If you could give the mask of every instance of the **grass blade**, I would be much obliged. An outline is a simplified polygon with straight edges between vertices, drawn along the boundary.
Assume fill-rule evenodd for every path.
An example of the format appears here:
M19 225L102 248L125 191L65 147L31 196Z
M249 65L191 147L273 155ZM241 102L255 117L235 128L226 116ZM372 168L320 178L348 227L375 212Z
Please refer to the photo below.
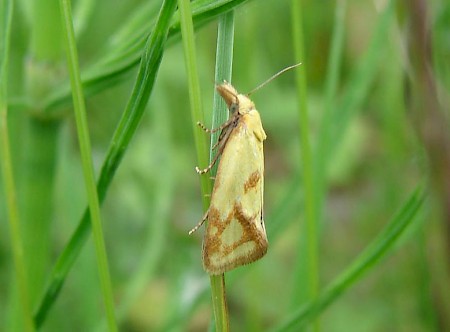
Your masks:
M9 138L7 100L8 64L11 26L13 11L13 1L7 0L0 0L0 13L1 17L0 24L0 157L0 162L2 170L5 194L7 201L8 218L16 278L19 295L23 326L26 331L34 331L34 325L31 314L30 297L28 289L27 275L21 230L15 183L14 178Z
M316 202L314 183L314 173L313 160L310 142L310 126L307 102L307 88L306 67L295 71L297 92L299 103L298 107L299 119L300 143L300 154L302 162L302 180L304 188L304 201L306 232L306 251L297 250L296 279L295 291L293 297L296 305L306 292L308 300L312 300L317 297L319 285L318 258L318 248L317 219L315 206ZM297 63L304 61L304 45L302 3L298 0L292 0L293 41ZM307 276L307 286L303 286L302 279L302 275L306 272ZM319 321L315 325L315 330L319 330ZM302 287L308 288L304 293ZM307 266L305 271L304 265ZM301 231L303 234L303 227Z
M66 48L66 52L71 84L73 93L73 105L76 122L86 190L88 199L90 214L94 237L101 288L104 302L108 325L110 331L117 331L113 294L105 244L101 220L100 205L96 189L93 163L91 154L92 152L87 120L85 100L82 88L77 49L76 44L72 17L71 4L69 0L60 0L60 4L63 32L63 38Z

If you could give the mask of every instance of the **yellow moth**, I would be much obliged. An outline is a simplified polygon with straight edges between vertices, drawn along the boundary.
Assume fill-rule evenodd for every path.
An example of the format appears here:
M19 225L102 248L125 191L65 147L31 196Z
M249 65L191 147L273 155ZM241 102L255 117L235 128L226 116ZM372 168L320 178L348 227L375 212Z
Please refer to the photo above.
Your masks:
M206 232L203 244L203 265L206 272L216 275L259 259L267 252L268 244L263 217L263 179L264 167L263 142L266 138L259 114L251 100L246 96L238 93L231 84L225 82L217 86L217 90L226 103L231 113L230 119L220 127L221 133L216 147L218 151L212 163L204 170L196 169L198 173L202 174L209 171L221 155L213 190L209 209L205 214L201 223L191 230L190 234L194 232L204 221L208 220Z
M204 237L202 254L203 266L206 272L213 275L218 275L242 265L248 264L261 258L267 253L268 243L263 216L264 159L263 150L263 142L266 138L259 113L247 95L239 94L231 84L225 82L215 88L224 100L230 112L230 119L217 129L209 130L198 122L199 126L207 132L221 131L217 144L213 148L217 149L216 156L208 167L202 170L196 167L197 173L203 174L211 170L217 160L221 156L212 193L210 206L200 222L189 234L194 232L207 220L207 227ZM282 73L299 65L298 64L284 69L256 88L253 92Z

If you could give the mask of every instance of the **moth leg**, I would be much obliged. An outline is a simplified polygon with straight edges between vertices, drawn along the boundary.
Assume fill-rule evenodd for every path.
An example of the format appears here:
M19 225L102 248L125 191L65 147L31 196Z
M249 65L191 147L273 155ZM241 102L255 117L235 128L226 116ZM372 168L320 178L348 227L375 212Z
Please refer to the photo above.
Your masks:
M222 153L229 138L231 134L231 133L237 124L239 120L238 116L233 116L235 117L232 117L226 122L223 125L215 129L222 129L222 133L221 131L218 141L213 147L213 148L217 148L218 146L218 150L213 160L208 167L204 169L199 169L198 165L197 167L196 165L196 172L199 174L203 174L209 171L215 164Z
M201 129L208 133L213 133L218 131L220 129L218 128L214 129L210 129L205 126L205 125L198 121L197 124Z
M197 167L196 165L196 172L199 174L203 174L211 170L212 167L214 166L218 159L221 153L219 151L215 156L212 162L209 164L207 168L203 169L199 169L198 165Z
M210 148L213 150L217 148L220 142L220 140L219 140Z
M220 128L216 128L219 129L221 128L222 130L217 141L211 148L211 150L215 150L222 142L225 135L226 136L229 131L229 130L226 129L233 123L224 123Z
M221 132L216 143L213 145L211 149L213 150L222 145L224 137L228 136L228 134L230 131L232 129L232 127L229 127L233 124L231 123L226 125L225 124L222 126L220 127L223 127Z
M208 133L214 133L219 131L231 124L233 121L234 120L233 117L229 119L220 126L218 128L210 129L205 126L205 125L198 121L197 124L201 129Z
M201 220L194 228L189 231L189 235L193 234L194 232L198 230L198 228L200 228L206 220L208 216L208 211L206 211L206 212L203 216Z
M213 133L217 132L223 128L223 125L217 128L211 129L207 128L205 125L198 121L197 124L201 129L208 133Z

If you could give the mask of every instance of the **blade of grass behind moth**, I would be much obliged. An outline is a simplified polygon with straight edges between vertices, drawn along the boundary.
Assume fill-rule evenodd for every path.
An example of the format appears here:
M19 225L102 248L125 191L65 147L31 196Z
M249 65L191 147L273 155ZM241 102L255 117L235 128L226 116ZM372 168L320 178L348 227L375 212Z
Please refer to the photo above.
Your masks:
M2 171L4 191L6 198L6 205L8 213L8 219L15 273L15 278L17 281L17 288L19 295L19 301L21 312L21 320L26 331L34 331L34 325L31 314L30 297L28 289L27 274L20 223L19 212L17 201L16 188L14 177L9 137L8 118L7 95L9 49L11 34L11 25L13 13L13 1L9 0L0 0L0 102L0 162Z
M167 38L169 23L176 7L176 0L166 0L162 5L155 28L149 38L143 54L135 85L130 98L113 137L100 173L100 177L97 186L99 200L103 201L108 187L128 145L135 132L140 121L155 81L164 50L164 46ZM58 259L53 269L49 283L34 316L36 326L41 326L49 310L56 299L68 273L86 241L90 231L90 220L88 211L86 210L74 233Z
M225 80L231 83L234 37L234 11L230 12L219 17L216 53L215 78L216 83L221 82ZM225 279L224 274L216 276L210 276L212 302L215 318L216 331L229 331L229 316L226 298ZM217 128L228 119L229 113L226 105L216 89L214 89L212 128ZM212 148L216 143L221 133L217 132L211 136L210 153L210 162L214 157ZM218 165L216 164L211 171L211 175L215 177Z
M272 331L297 331L303 328L311 322L336 300L351 286L363 277L363 275L375 267L387 254L395 249L399 238L407 230L422 207L425 197L425 191L422 183L416 187L407 200L384 228L378 235L350 265L332 282L324 290L315 301L301 307L287 318L280 326Z

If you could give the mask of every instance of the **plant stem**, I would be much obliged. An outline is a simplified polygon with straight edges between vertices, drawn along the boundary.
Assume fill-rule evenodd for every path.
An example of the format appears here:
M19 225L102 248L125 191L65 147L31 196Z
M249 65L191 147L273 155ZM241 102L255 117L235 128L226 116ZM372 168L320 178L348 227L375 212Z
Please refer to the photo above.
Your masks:
M308 117L307 94L306 66L295 71L297 80L297 92L299 100L299 111L300 149L302 164L302 175L305 195L304 199L305 205L305 214L307 233L306 237L307 247L307 255L298 254L298 259L297 266L300 267L305 264L303 260L306 258L307 271L308 277L308 299L313 300L317 297L318 291L318 246L317 241L318 237L317 230L316 199L314 184L313 160L309 138L310 134L309 131L310 125ZM302 5L300 0L293 0L292 5L292 13L294 45L295 50L296 62L304 62L305 57L304 54ZM317 320L314 326L316 331L319 330L319 323ZM297 293L295 297L298 303L301 299ZM297 283L301 278L296 278ZM300 271L299 267L296 271Z
M198 163L201 167L208 164L208 160L207 145L205 137L202 131L198 130L197 121L204 122L204 114L202 108L200 86L197 67L194 34L191 12L190 2L186 0L178 0L178 4L180 15L180 24L188 81L191 116ZM203 208L205 211L209 205L209 199L207 196L211 191L211 181L206 176L200 176Z
M7 201L8 218L13 255L15 272L15 278L19 295L23 326L26 331L34 331L35 329L31 314L30 297L28 290L28 285L23 243L21 234L19 213L11 154L8 127L7 91L9 50L11 25L13 12L13 1L7 0L0 0L0 14L2 17L0 29L0 162L3 176L4 190Z
M73 101L79 142L86 188L90 211L92 227L93 231L101 286L108 324L110 331L117 331L115 315L113 294L108 264L106 249L102 227L101 220L100 206L96 188L93 164L91 154L91 146L87 121L85 104L78 61L78 57L73 26L70 0L60 0L60 6L64 32L68 65L73 95Z

